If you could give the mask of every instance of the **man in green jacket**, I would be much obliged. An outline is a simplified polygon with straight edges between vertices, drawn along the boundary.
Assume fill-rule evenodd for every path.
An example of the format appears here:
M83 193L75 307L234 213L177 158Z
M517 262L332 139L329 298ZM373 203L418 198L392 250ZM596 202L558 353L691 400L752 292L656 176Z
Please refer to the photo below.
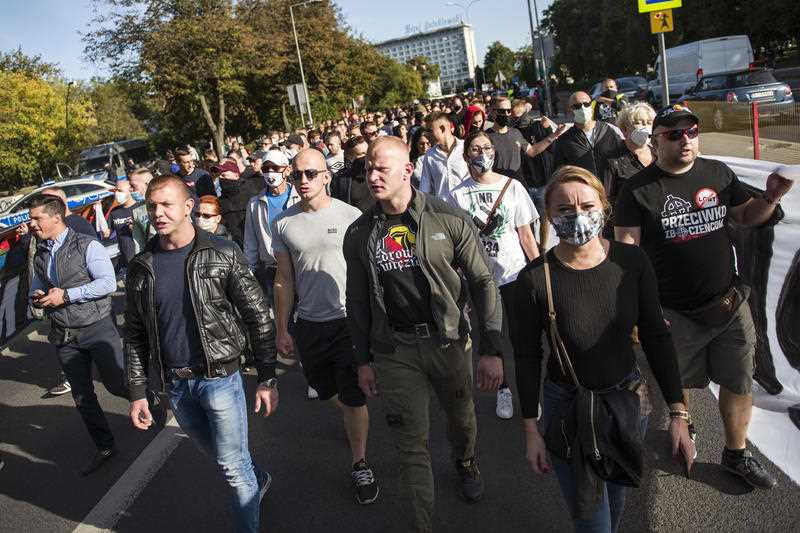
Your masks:
M475 459L476 423L472 391L472 366L470 328L464 307L469 297L476 309L482 335L477 380L480 391L495 391L503 379L500 343L502 313L501 300L476 229L467 215L436 198L412 189L411 178L415 166L409 161L407 147L396 137L381 137L370 146L367 159L367 180L376 204L349 227L343 244L347 268L347 314L358 367L359 385L368 397L381 396L401 457L401 491L414 531L431 531L434 500L434 488L428 444L429 422L429 386L432 386L447 416L449 439L463 497L471 503L480 500L484 486Z

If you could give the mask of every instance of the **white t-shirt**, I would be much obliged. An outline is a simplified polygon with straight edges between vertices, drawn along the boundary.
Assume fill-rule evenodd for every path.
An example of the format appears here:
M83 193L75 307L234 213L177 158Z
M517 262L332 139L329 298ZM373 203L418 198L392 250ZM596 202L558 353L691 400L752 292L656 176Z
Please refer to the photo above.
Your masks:
M489 258L495 281L501 286L516 280L518 273L527 265L527 259L520 243L517 228L530 224L540 217L530 197L524 186L515 179L505 178L492 184L480 184L472 178L467 179L450 192L449 200L451 204L462 208L471 216L485 223L489 214L507 179L511 179L512 183L504 195L495 215L495 219L502 217L494 231L487 235L480 236Z

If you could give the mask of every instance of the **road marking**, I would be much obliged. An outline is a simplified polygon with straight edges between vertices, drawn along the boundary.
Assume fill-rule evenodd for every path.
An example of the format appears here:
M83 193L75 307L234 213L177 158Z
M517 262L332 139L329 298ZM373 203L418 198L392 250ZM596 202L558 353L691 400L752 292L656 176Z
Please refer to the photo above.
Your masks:
M173 415L168 421L166 425L148 445L111 488L73 531L73 533L93 533L111 531L120 518L158 471L177 446L185 434L181 432Z

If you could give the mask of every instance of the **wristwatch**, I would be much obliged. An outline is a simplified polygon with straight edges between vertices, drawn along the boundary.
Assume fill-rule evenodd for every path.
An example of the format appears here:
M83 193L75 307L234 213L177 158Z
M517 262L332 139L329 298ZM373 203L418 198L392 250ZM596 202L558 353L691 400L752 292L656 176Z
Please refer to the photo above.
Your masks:
M277 388L278 380L274 377L260 383L259 386L263 386L268 389L273 389Z
M67 305L71 303L70 301L69 294L67 289L63 289L63 299L64 305Z

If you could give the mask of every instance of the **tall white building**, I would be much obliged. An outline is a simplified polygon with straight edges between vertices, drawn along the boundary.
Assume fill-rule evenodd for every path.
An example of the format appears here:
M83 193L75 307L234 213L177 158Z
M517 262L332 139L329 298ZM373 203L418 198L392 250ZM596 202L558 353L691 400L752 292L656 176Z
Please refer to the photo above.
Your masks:
M472 26L461 22L457 24L389 40L374 45L381 54L403 63L417 56L425 56L431 63L439 65L440 71L441 88L444 93L451 93L473 81L477 58L474 34Z

